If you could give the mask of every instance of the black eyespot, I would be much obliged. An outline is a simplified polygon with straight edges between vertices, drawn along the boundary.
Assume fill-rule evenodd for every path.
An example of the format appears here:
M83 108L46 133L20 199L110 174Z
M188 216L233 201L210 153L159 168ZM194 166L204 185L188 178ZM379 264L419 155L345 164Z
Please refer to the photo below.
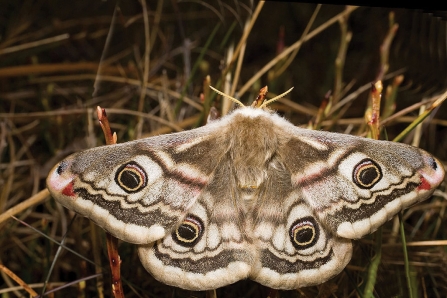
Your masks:
M437 170L438 166L438 165L435 159L433 158L431 158L431 167L435 170Z
M115 181L125 192L130 193L134 193L139 191L146 186L147 182L147 176L145 172L141 166L133 161L123 165L118 169L115 177Z
M369 189L373 187L377 182L381 180L382 174L380 166L371 159L364 159L355 166L353 173L353 180L356 185L361 188L365 189Z
M297 220L293 223L290 229L289 234L292 244L297 250L301 250L306 249L313 246L318 241L320 232L319 227L314 218L310 217L306 217Z
M56 170L57 174L60 175L67 169L67 165L68 166L66 161L64 161L60 162L60 163Z
M204 226L202 220L197 217L192 215L188 215L184 220L180 226L172 233L172 237L175 242L182 246L189 247L193 247L200 239L202 235L204 230Z

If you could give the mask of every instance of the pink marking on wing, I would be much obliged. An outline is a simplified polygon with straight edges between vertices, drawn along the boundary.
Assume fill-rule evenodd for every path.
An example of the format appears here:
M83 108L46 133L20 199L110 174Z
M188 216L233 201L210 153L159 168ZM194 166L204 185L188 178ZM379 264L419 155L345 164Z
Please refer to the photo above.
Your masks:
M428 155L424 157L426 166L419 171L418 172L421 178L420 179L421 183L418 187L418 190L432 190L438 186L444 179L445 172L442 164L436 159Z
M203 190L203 187L200 187L194 184L190 184L182 182L177 180L173 180L172 182L175 186L174 187L177 191L177 192L185 197L185 199L189 200L189 202L185 209L187 210L191 208L196 202L197 199L201 194Z
M315 171L314 173L306 173L306 175L300 175L294 179L293 184L302 186L315 184L322 181L323 180L325 180L326 175L330 173L331 169L327 168L322 168L324 169L319 169L319 171Z
M421 182L418 187L417 189L420 190L430 190L432 187L430 183L424 178L426 177L421 176L420 181L421 179Z
M72 182L68 183L62 191L62 194L66 196L73 197L75 197L76 196L73 190L73 181L70 181Z
M209 177L205 176L191 175L191 174L184 171L175 170L171 172L175 177L179 177L178 182L183 183L187 182L195 187L203 188L204 187L209 184Z

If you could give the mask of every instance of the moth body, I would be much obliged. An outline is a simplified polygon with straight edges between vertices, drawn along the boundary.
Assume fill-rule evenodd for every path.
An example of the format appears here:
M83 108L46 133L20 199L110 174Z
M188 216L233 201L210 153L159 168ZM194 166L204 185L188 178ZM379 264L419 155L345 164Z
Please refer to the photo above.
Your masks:
M191 290L203 290L221 287L246 278L250 278L271 288L290 289L319 284L337 275L349 262L352 252L351 239L357 239L374 231L401 210L429 197L444 178L444 170L441 163L423 150L403 144L368 139L346 135L298 128L277 114L254 108L243 107L223 118L193 130L91 149L71 155L53 168L47 179L48 188L55 199L68 208L86 216L120 239L139 245L139 255L143 265L157 279L167 284Z

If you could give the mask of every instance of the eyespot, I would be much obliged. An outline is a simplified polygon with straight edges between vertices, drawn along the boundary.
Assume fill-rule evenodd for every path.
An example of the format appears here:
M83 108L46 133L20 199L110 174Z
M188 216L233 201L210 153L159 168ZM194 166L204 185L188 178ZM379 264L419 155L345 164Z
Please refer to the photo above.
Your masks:
M192 215L188 215L184 220L180 226L172 233L172 237L179 245L187 247L191 247L195 245L200 239L203 233L204 227L203 222L197 217Z
M380 166L371 159L364 159L355 166L353 173L353 180L356 185L361 188L365 189L369 189L373 187L377 182L381 180L382 174Z
M320 232L319 227L314 218L310 217L306 217L297 220L293 223L290 229L290 239L293 245L297 250L301 250L306 249L313 246L318 241Z
M123 165L118 169L115 177L115 181L125 192L130 193L134 193L139 191L146 186L147 182L147 176L145 172L141 166L133 161Z

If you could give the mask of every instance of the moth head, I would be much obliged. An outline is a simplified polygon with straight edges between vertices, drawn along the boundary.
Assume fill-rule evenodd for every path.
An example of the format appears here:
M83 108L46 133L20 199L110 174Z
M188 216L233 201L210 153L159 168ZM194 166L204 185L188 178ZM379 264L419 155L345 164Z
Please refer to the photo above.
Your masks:
M269 100L266 100L265 97L268 91L268 87L266 86L262 88L261 88L258 95L251 105L251 107L255 108L259 108L261 109L265 108L271 103L283 97L292 91L293 87L288 90L285 92ZM246 107L244 104L237 99L214 88L214 87L210 86L211 89L217 93L229 99L235 103L242 107Z

